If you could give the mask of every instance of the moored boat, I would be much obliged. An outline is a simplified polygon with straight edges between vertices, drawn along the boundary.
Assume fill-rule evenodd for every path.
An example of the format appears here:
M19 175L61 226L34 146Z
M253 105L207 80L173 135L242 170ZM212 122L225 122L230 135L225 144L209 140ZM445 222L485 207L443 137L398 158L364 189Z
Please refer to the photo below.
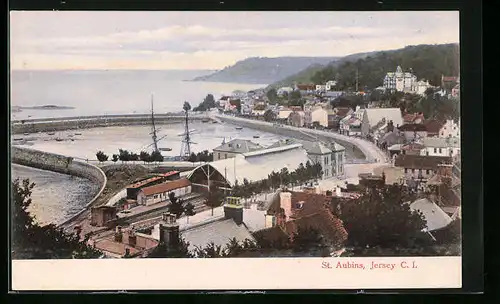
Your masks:
M236 127L237 130L242 130L244 128L240 127Z
M159 148L160 151L172 151L172 148Z

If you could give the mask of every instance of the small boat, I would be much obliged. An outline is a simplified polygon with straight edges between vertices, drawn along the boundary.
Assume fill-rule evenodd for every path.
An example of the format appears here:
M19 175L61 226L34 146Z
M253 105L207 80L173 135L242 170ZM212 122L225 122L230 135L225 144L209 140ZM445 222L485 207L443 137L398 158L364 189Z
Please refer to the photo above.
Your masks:
M172 151L172 148L159 148L160 151Z
M24 135L28 135L31 134L27 132L25 133L24 134Z
M55 132L49 132L46 134L51 135L55 135Z
M237 130L242 130L244 128L240 127L236 127Z
M63 141L63 139L58 137L59 138L54 139L59 142L62 141Z
M22 138L13 138L14 141L21 141L24 139Z
M78 136L83 134L81 133L75 133L74 135Z
M210 121L209 119L202 119L202 123L206 123Z
M71 137L70 138L74 136L72 134L68 134L67 137Z
M211 122L214 124L218 123L218 122L214 120L214 121Z
M254 135L253 138L260 138L260 136L258 135Z

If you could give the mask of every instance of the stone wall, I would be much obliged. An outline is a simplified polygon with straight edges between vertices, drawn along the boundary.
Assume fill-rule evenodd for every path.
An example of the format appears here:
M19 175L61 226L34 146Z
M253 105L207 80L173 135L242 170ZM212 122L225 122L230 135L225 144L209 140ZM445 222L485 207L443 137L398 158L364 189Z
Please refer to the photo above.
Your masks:
M107 182L106 176L102 170L96 166L61 155L25 148L12 146L11 149L11 159L12 163L60 173L82 177L90 180L98 185L98 190L90 201L85 205L85 209L63 223L62 225L70 221L77 216L90 207L101 194Z
M356 145L351 142L341 139L341 135L333 132L328 132L331 134L320 135L312 131L317 131L304 128L300 128L303 130L298 131L296 127L282 125L278 125L273 123L228 116L218 115L217 118L224 122L265 132L267 132L298 139L310 141L314 141L315 137L321 140L335 139L334 140L345 148L348 155L355 158L365 158L365 153Z

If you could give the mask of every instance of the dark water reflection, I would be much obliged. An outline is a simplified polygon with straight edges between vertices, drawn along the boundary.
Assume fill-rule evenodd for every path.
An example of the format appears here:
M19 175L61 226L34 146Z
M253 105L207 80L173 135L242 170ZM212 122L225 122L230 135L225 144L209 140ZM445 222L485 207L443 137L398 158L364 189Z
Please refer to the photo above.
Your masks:
M98 186L86 179L58 173L12 164L12 180L19 178L21 179L28 178L35 183L32 195L32 204L29 210L36 218L37 222L41 224L54 223L59 223L78 213L95 194L97 191Z

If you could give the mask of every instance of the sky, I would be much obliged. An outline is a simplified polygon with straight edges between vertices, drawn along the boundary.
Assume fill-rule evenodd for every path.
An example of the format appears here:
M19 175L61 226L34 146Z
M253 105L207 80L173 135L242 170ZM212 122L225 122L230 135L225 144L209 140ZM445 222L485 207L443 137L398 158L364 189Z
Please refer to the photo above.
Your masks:
M459 12L293 12L171 12L63 11L13 11L10 15L10 56L12 69L43 70L74 69L153 69L190 70L221 69L249 57L310 56L343 56L355 53L382 50L398 49L408 45L454 43L459 42Z

